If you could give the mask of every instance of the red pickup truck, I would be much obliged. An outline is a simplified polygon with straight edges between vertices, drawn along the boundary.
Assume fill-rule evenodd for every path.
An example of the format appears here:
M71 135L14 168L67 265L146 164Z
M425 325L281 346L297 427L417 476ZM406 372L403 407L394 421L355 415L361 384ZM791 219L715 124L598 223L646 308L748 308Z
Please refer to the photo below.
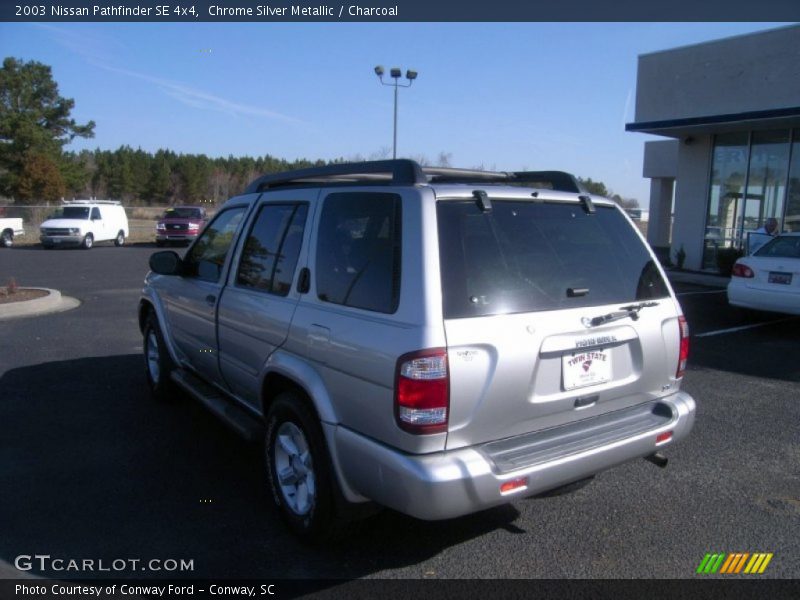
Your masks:
M156 245L161 247L170 242L178 242L188 244L196 238L205 225L207 219L205 209L201 207L189 206L178 206L168 208L156 225Z

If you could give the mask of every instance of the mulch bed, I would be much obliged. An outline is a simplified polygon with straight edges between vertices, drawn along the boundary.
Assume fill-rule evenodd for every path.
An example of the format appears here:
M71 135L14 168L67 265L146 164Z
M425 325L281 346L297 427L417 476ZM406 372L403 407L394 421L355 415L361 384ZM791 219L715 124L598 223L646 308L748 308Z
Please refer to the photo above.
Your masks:
M35 299L46 296L50 293L44 290L34 289L19 288L13 293L9 294L6 288L0 286L0 304L5 304Z

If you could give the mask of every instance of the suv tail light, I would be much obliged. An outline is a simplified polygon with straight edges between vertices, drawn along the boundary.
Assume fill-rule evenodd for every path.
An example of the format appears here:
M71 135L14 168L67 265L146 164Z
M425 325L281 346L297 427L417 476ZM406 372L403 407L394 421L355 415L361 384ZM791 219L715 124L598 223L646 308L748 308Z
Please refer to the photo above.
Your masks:
M682 315L678 318L680 334L680 338L679 361L675 377L678 379L682 378L684 375L687 363L689 351L689 329L688 324L684 316Z
M403 355L397 361L395 381L395 396L394 401L396 421L399 427L408 432L416 434L426 434L446 432L448 424L449 400L449 380L447 354L445 348L438 348L419 351Z
M734 264L732 271L732 276L737 277L750 278L754 278L754 273L752 269L748 266L744 264L738 262Z

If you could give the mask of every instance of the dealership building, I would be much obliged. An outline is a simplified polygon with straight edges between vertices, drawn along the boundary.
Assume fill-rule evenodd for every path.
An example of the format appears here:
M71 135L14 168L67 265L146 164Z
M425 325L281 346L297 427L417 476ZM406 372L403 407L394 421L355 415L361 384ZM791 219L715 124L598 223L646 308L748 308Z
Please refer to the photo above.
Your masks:
M716 270L718 252L727 247L746 249L751 233L771 217L777 218L781 231L800 231L800 24L786 27L643 55L638 60L635 122L627 124L627 131L654 134L669 140L645 142L643 175L651 180L648 241L663 254L669 252L674 262L676 251L684 248L686 269Z

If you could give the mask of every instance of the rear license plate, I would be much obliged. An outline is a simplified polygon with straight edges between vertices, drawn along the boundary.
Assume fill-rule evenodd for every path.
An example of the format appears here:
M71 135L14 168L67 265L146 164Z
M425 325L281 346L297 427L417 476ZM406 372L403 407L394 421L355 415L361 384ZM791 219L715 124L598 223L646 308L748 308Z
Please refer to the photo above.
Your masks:
M768 283L787 284L791 284L792 278L792 273L770 272L768 276Z
M577 388L603 383L611 380L611 356L609 350L595 350L564 355L562 359L563 386L565 391Z

